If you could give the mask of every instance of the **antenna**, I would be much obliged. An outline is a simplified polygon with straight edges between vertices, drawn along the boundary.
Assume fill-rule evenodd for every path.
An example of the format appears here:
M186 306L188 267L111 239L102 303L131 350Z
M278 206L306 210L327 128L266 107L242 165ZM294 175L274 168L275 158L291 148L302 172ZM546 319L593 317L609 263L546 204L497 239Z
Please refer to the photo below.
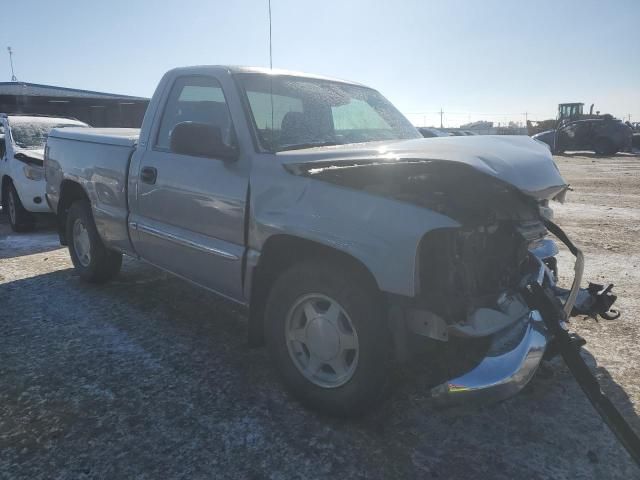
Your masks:
M272 23L271 4L271 0L268 0L268 4L269 24L269 53L270 69L273 69L272 54Z
M9 46L8 45L7 49L10 58L11 72L12 73L11 80L13 82L17 82L17 77L15 76L13 62L12 58L13 52L11 47Z

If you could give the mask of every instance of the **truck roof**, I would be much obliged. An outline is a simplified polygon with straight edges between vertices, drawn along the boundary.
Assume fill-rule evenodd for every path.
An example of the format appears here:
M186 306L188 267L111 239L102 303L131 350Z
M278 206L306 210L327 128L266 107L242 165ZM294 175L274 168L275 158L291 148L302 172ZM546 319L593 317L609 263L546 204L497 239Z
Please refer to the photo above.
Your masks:
M356 82L320 75L283 69L272 69L264 67L225 65L202 65L198 66L181 67L170 70L173 72L179 72L190 73L201 72L204 70L215 73L219 73L228 72L232 74L252 73L268 75L289 76L303 77L318 80L323 80L365 87L367 86Z

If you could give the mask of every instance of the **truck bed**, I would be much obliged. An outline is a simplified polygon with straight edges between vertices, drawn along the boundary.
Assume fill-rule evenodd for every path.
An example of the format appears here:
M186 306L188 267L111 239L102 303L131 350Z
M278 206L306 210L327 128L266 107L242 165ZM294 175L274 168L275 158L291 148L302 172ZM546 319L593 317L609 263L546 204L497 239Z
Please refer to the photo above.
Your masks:
M86 142L90 142L132 147L138 140L140 129L128 128L68 128L53 130L49 137L61 138Z
M131 246L127 230L127 181L130 158L138 139L140 129L118 128L65 128L52 130L47 141L47 160L46 165L47 185L46 198L54 212L59 213L59 199L64 188L73 182L80 185L91 202L94 218L100 234L106 245L121 251L131 251Z

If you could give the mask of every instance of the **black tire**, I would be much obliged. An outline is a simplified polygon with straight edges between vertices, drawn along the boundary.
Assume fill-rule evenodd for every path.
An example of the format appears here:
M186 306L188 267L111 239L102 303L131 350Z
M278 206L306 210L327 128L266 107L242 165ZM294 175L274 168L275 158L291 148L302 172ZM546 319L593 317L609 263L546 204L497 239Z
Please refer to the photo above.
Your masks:
M616 149L613 141L605 137L600 137L595 139L594 144L594 150L596 154L601 155L612 155L616 153Z
M120 253L109 250L105 247L97 231L93 218L90 204L86 199L73 203L67 215L66 234L70 256L75 268L82 280L91 283L103 283L115 277L121 269L122 257ZM74 239L74 227L77 221L85 228L88 235L89 253L89 260L85 257L81 260L77 251Z
M268 297L265 313L265 335L268 349L286 388L305 405L327 414L341 416L353 416L363 414L383 398L388 389L391 358L391 343L379 292L364 275L331 262L306 261L295 265L278 277ZM335 300L350 318L358 338L358 357L353 374L345 384L334 387L319 386L304 376L293 361L288 349L285 328L288 314L299 299L311 294L319 294Z
M21 201L13 183L9 183L5 193L4 192L3 207L3 211L6 211L9 221L11 227L14 232L26 232L32 230L35 226L35 219L33 215L25 209Z

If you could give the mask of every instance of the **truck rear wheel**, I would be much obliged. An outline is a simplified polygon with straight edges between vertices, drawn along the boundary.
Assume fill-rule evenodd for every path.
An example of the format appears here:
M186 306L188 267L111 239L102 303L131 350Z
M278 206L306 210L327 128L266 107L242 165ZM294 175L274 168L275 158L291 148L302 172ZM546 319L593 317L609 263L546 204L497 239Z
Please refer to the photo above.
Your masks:
M9 222L11 227L14 232L24 232L32 230L35 225L35 220L33 215L24 208L13 183L9 183L3 202L3 211L6 207L6 211L9 218Z
M281 275L276 281L267 300L265 324L265 335L270 353L283 382L290 392L304 404L326 413L343 416L363 413L380 399L387 390L390 361L390 339L378 293L363 276L332 262L307 261L295 265Z
M105 247L97 231L89 202L85 199L73 203L67 215L66 234L70 256L75 268L82 280L91 283L103 283L115 277L121 269L122 257L120 253L109 250Z

